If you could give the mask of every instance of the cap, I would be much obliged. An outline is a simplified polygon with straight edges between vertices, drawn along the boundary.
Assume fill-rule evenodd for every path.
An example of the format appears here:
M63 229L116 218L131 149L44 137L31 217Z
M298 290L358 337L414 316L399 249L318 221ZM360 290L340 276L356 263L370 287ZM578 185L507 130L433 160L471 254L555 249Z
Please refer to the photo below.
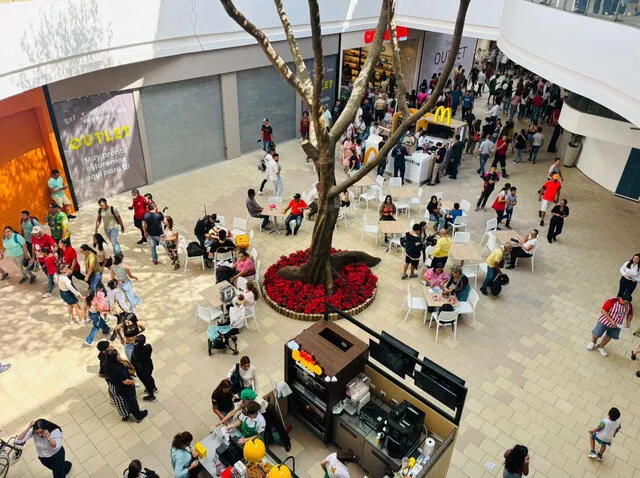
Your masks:
M43 230L41 226L34 226L32 229L32 234L37 234L43 232Z
M558 174L553 174L552 177L552 179L560 180L560 175Z
M257 396L256 392L251 389L243 389L240 395L241 400L254 400Z
M302 196L298 193L297 193L293 195L294 199L300 199L301 197Z
M266 122L270 121L267 119L269 118L264 118L263 121L263 123Z

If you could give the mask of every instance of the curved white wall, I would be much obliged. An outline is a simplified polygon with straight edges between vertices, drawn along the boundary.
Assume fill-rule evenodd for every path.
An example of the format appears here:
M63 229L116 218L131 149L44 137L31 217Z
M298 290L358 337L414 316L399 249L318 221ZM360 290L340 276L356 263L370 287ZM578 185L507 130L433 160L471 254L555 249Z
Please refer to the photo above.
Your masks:
M585 136L582 149L576 166L587 176L610 191L615 192L629 155L632 148L640 148L640 131L632 129L632 124L583 113L564 103L559 120L560 125L568 131Z
M637 80L640 70L636 45L640 44L640 29L621 24L566 12L523 0L506 0L501 23L498 44L501 50L519 64L549 80L601 104L623 116L636 125L640 125L640 91L637 86Z

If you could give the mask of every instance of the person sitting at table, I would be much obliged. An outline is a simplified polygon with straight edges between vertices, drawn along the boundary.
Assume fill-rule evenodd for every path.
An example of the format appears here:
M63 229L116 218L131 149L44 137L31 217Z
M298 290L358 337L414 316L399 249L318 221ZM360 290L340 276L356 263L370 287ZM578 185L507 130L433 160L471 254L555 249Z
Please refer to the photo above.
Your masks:
M453 209L452 209L448 211L447 212L445 216L445 229L449 224L453 224L455 221L456 217L462 216L463 212L460 208L460 204L456 202L453 206Z
M231 423L227 428L228 431L232 431L237 428L240 431L241 437L238 441L239 445L243 445L248 441L259 437L265 431L266 423L264 416L260 412L260 405L253 401L242 407L242 409L238 419Z
M230 280L234 285L239 277L246 277L255 275L255 263L246 250L242 249L238 251L238 256L232 267L235 273L235 274Z
M307 199L309 213L308 214L308 219L311 219L318 211L318 205L317 203L319 195L319 184L320 183L316 182L310 191L306 199Z
M219 321L217 325L213 325L209 326L208 333L209 340L214 341L220 337L224 340L224 344L236 355L239 353L237 345L237 336L241 330L247 323L244 305L244 296L241 294L231 300L233 301L227 307L228 321Z
M396 207L393 202L391 195L387 195L384 200L379 209L380 221L395 221ZM386 233L384 239L388 243L388 236Z
M262 214L264 208L259 205L255 198L256 194L255 189L248 189L248 196L246 200L246 207L248 212L251 217L262 219L261 228L262 231L269 231L269 216Z
M425 281L425 285L431 288L439 287L443 291L449 279L449 274L444 270L444 266L438 266L436 267L427 269L423 277Z
M211 395L212 407L215 414L220 420L224 419L226 415L233 411L235 407L234 402L234 397L230 380L225 377L218 385Z
M304 210L308 209L307 203L301 199L301 194L296 193L283 212L283 216L285 214L290 210L290 214L285 218L286 234L284 235L288 236L292 234L290 222L294 220L296 224L293 231L293 235L296 235L302 223L304 215Z
M538 229L533 229L525 238L517 242L513 241L514 245L513 249L510 254L510 264L505 269L515 269L517 257L529 258L532 257L537 246Z
M444 267L448 259L449 252L451 248L452 242L451 238L448 237L447 229L442 228L439 232L439 237L434 248L428 256L432 259L431 264L432 268L440 267Z
M340 193L339 196L340 203L340 207L350 207L350 197L349 190L345 190Z
M209 250L210 256L212 258L214 258L216 252L222 253L231 251L235 249L235 245L233 241L227 237L227 231L224 229L217 230L217 235L213 235L211 232L212 240Z
M443 294L444 296L453 295L460 301L466 301L470 291L469 279L462 273L462 267L458 265L451 266L451 275L444 289Z
M441 204L436 195L432 195L430 200L427 206L427 210L429 214L429 221L433 222L435 230L446 227L446 221L441 212Z

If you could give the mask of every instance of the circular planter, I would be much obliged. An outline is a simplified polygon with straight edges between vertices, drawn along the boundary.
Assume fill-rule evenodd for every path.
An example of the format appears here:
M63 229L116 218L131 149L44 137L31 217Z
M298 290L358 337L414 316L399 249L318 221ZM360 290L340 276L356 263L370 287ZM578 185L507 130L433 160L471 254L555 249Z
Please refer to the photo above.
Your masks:
M325 296L324 287L283 279L277 273L283 267L305 264L309 256L309 250L302 250L282 257L266 271L261 288L262 294L267 304L280 314L297 320L310 321L316 321L324 318L324 301L352 316L364 311L374 301L377 291L377 278L365 264L351 264L344 267L340 272L340 277L336 278L334 295L328 298ZM338 314L333 313L328 316L332 320L339 318Z

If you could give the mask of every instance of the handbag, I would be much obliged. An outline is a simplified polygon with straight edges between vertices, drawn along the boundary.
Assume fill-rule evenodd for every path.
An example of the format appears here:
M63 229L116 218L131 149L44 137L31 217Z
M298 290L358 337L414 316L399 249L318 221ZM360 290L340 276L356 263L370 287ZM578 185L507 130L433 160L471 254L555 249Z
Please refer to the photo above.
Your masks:
M243 381L240 375L240 368L239 363L236 363L235 369L231 374L229 378L231 385L232 392L235 394L239 394L243 389Z

